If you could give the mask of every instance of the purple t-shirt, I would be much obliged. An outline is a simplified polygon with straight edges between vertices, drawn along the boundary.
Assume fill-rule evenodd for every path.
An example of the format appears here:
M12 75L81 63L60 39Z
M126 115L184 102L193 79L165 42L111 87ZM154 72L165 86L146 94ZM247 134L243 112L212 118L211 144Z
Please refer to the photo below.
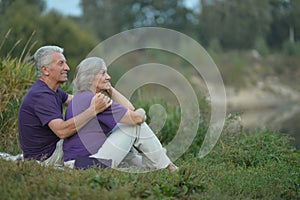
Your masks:
M127 108L117 103L113 102L111 106L104 111L100 113L94 118L91 120L75 134L68 138L64 139L63 148L65 161L72 160L79 156L89 156L96 153L100 148L103 144L112 130L125 114L127 112ZM87 91L83 91L77 93L69 104L67 109L65 119L69 119L79 114L88 108L93 97L94 93Z
M51 156L54 151L56 147L56 143L59 141L59 137L47 126L49 122L54 119L63 119L62 112L62 105L67 99L69 95L59 88L56 92L51 89L42 81L38 79L32 86L24 97L19 109L18 116L18 121L19 139L22 150L23 150L24 158L32 158L37 160L46 159Z

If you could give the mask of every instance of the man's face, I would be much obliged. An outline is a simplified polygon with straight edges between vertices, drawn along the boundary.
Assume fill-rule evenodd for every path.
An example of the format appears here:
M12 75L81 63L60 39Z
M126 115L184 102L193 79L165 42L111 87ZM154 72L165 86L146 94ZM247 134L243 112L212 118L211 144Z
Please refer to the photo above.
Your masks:
M66 60L63 54L56 52L52 54L52 61L49 65L48 67L49 73L49 77L51 80L52 81L58 83L63 83L67 81L68 80L67 75L67 73L70 69L66 62Z

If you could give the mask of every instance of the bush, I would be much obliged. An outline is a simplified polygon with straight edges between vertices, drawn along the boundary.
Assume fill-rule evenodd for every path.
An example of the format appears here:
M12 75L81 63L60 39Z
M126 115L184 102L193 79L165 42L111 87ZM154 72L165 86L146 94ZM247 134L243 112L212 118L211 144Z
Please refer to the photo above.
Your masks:
M284 42L283 47L283 53L288 56L300 55L300 42L292 42L288 40L289 41Z
M0 134L1 138L0 143L0 151L5 151L9 153L15 154L20 152L17 139L18 137L17 123L18 109L23 96L26 92L28 87L32 84L35 79L35 70L31 61L26 59L22 60L18 59L13 59L9 57L0 60L0 99L1 114L0 112Z
M213 174L214 178L208 183L209 187L207 196L213 198L218 197L222 197L226 199L299 199L300 195L299 172L299 164L300 162L299 151L289 145L290 138L280 133L267 130L259 130L252 132L241 132L237 134L233 134L227 133L223 135L214 149L204 160L205 165L209 166L209 173Z
M172 140L178 132L181 119L181 112L180 106L176 105L170 105L166 100L152 98L152 99L143 98L141 94L141 90L138 90L136 99L134 101L134 106L144 108L147 114L147 122L156 134L158 138L164 146L171 142ZM199 153L203 140L208 128L208 121L210 116L209 111L210 113L210 108L206 99L204 98L198 97L199 108L201 112L201 115L199 121L198 129L194 139L188 148L188 149L184 154L182 158L189 157L189 155L195 156ZM161 105L166 113L166 118L162 128L157 131L151 127L152 121L151 122L152 117L148 115L152 113L149 112L152 105ZM153 116L159 116L158 112ZM160 119L164 119L161 116ZM186 132L188 136L190 134Z
M255 42L254 47L259 53L260 54L264 56L268 54L269 54L270 51L268 46L265 40L261 37L260 37L256 39Z
M290 138L278 132L270 131L266 129L266 130L255 131L250 133L246 132L242 132L236 135L232 134L233 135L228 134L220 139L220 144L217 151L219 156L216 160L220 162L224 162L233 164L237 166L246 167L254 167L263 166L270 161L275 162L293 162L290 164L295 164L296 158L291 159L290 155L296 150L289 145Z
M214 53L219 54L223 52L223 49L221 44L219 40L217 39L212 39L209 44L208 49L208 50L210 53Z

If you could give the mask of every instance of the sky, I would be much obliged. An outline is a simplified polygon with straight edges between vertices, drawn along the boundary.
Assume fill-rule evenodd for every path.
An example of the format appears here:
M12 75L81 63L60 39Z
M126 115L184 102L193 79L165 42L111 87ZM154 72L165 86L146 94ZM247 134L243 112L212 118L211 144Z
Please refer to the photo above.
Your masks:
M47 7L48 11L50 9L55 9L59 11L63 14L66 15L70 15L77 16L81 14L81 12L79 4L80 0L46 0Z
M80 0L46 0L47 5L47 9L55 9L61 12L62 14L67 15L77 16L81 14L81 12L79 4ZM198 0L185 0L188 7L193 8L197 4Z

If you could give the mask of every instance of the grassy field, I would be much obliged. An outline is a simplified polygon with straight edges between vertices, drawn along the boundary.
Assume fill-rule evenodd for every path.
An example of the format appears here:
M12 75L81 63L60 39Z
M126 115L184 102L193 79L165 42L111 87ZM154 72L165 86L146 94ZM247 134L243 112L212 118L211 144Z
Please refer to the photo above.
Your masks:
M163 170L146 173L128 173L110 169L68 170L62 170L49 167L43 167L32 161L19 161L15 162L0 160L0 189L1 199L141 199L279 199L300 199L300 152L289 145L289 138L280 133L264 130L249 132L242 129L235 129L234 131L226 126L220 139L212 152L202 159L196 157L207 129L207 125L204 114L196 137L189 150L175 162L180 168L178 174ZM4 58L0 62L0 89L1 93L0 136L0 150L13 154L21 153L18 143L17 134L17 113L20 102L29 85L35 80L34 70L31 62L21 59ZM168 107L169 117L164 128L158 135L163 144L167 144L176 132L180 118L176 108ZM140 106L147 107L147 102L139 101ZM204 101L200 106L202 111L206 109ZM231 125L231 121L227 121L227 125Z
M3 199L300 199L300 173L299 168L300 154L288 146L288 141L282 134L263 131L259 132L223 136L217 146L209 155L202 159L191 155L175 161L180 168L179 174L163 170L146 173L128 173L110 169L68 170L60 170L49 167L43 167L34 162L16 162L0 160L1 169L0 174L0 191Z

